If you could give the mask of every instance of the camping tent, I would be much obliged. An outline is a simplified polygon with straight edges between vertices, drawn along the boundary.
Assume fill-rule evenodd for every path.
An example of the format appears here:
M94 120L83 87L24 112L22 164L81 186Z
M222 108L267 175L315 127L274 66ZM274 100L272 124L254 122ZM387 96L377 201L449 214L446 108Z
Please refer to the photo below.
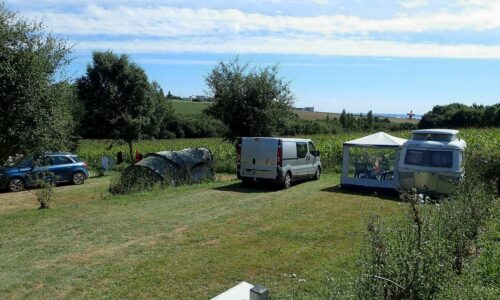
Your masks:
M213 179L214 175L213 164L213 156L209 149L203 148L191 148L178 151L166 151L148 154L140 161L124 170L123 177L134 182L156 182L160 181L172 184L201 182L202 180Z
M397 169L401 147L407 140L392 136L383 132L379 132L374 134L343 143L343 154L341 183L341 187L358 186L374 188L399 188L399 181Z

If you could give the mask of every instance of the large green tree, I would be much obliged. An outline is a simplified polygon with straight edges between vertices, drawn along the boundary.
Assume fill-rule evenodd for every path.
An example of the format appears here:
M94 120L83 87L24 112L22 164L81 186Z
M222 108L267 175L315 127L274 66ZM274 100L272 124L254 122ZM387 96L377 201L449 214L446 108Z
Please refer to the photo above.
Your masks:
M94 51L92 63L87 66L86 74L77 80L77 90L78 96L85 106L85 116L82 121L82 128L86 137L120 139L125 141L129 146L130 156L133 161L133 142L143 137L150 137L151 121L155 108L153 97L151 97L152 88L143 69L131 61L127 55L118 55L110 51Z
M291 106L293 102L293 97L289 87L289 83L279 77L277 66L262 68L251 68L247 65L240 64L239 60L235 59L227 63L221 61L206 78L206 82L209 89L209 96L214 100L205 112L209 115L219 120L227 126L225 137L233 141L239 137L246 136L269 136L276 132L287 123L287 119L291 116Z
M68 149L71 141L70 137L73 129L70 107L69 95L63 84L58 83L63 78L62 69L69 61L68 56L70 48L64 40L47 33L42 23L29 21L10 11L0 2L0 105L2 109L0 115L0 161L5 160L8 156L16 153L23 154L30 154L43 151Z

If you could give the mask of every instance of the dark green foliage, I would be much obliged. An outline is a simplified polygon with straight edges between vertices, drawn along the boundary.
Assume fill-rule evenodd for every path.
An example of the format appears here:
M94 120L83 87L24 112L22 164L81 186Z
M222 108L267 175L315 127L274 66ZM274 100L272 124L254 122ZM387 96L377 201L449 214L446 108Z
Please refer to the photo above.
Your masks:
M85 129L84 136L94 138L106 138L121 139L128 142L131 160L133 156L132 143L145 135L150 137L152 128L152 118L155 113L162 113L157 110L160 93L157 86L151 87L144 70L134 63L130 61L128 55L117 55L109 51L101 52L95 51L93 55L93 62L87 66L86 74L77 80L78 95L85 105L85 115L81 127Z
M453 103L445 106L436 106L428 113L424 114L419 124L419 128L456 128L479 127L496 127L500 126L500 103L491 106L475 105L469 106L457 103Z
M237 137L246 136L269 136L276 132L287 120L291 115L291 106L293 102L293 97L289 88L289 84L278 77L278 66L256 69L249 69L248 65L241 65L238 59L226 63L220 62L205 79L210 92L210 96L214 100L205 112L225 124L227 129L224 135L227 139L234 141Z
M0 105L2 109L0 116L0 161L5 160L8 156L17 153L27 154L47 150L64 150L70 147L70 136L73 130L73 125L69 108L69 95L63 83L57 83L57 79L61 78L60 69L69 62L68 57L70 50L65 41L50 34L45 33L45 27L40 23L27 21L6 9L4 4L0 3Z
M159 84L154 80L150 86L149 93L150 100L151 98L152 112L149 124L147 124L143 136L147 136L155 138L167 138L173 135L168 129L168 124L174 119L173 110L171 101L166 98Z

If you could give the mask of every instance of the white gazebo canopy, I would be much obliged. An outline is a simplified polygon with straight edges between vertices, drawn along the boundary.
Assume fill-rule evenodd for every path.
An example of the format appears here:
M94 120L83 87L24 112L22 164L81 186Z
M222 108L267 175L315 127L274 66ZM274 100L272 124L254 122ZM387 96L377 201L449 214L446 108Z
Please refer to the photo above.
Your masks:
M407 140L393 136L383 132L379 132L360 138L343 143L343 158L341 180L341 186L358 186L376 188L397 188L399 185L399 178L397 170L400 149ZM357 163L351 161L349 148L384 148L388 151L395 151L394 160L391 161L392 169L381 172L376 175L371 173L368 169L371 167L369 162ZM359 170L354 170L354 176L349 176L349 165L354 165ZM368 168L365 170L360 170L359 167Z
M343 143L345 145L360 146L364 146L368 147L372 146L377 147L401 147L407 140L390 135L384 132L379 132L360 138Z

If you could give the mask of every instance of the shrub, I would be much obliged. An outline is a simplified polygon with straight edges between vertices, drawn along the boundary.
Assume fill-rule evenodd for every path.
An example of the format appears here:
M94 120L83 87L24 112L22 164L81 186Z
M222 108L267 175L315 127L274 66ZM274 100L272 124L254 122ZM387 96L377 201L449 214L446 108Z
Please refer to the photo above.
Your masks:
M55 175L45 170L43 172L37 173L30 178L36 188L33 192L39 204L39 209L48 209L51 201L54 195L54 188L53 177Z

